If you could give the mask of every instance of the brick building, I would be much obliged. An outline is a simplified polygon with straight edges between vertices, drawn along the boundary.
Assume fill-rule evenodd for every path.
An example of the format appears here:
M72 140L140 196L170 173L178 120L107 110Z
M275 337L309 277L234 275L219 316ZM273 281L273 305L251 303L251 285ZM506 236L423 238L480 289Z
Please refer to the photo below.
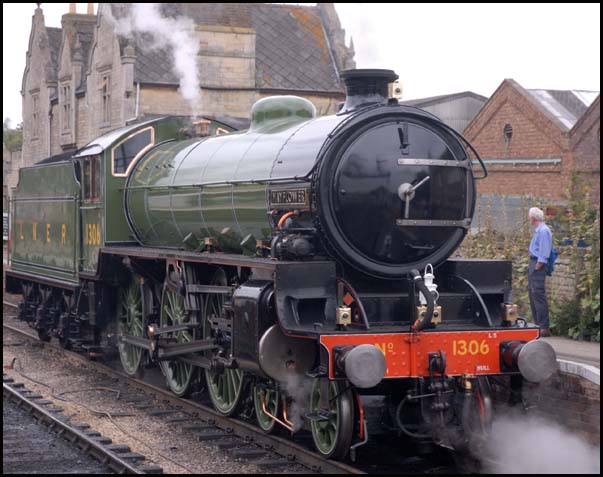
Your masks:
M248 118L251 105L263 96L293 94L305 97L315 104L319 114L332 114L345 96L338 72L355 66L353 47L344 45L345 33L341 28L336 11L331 3L303 6L250 3L194 4L159 4L162 15L172 18L187 18L193 27L189 32L198 43L197 57L201 101L199 110L192 111L179 92L179 78L174 72L172 51L166 47L151 49L144 34L117 35L114 22L128 15L133 4L101 4L96 16L90 3L86 14L76 14L75 4L70 4L70 12L62 17L62 28L46 28L42 9L38 7L34 13L22 85L23 111L23 163L28 166L48 156L75 150L96 137L146 115L171 114Z
M483 196L517 196L528 195L538 199L536 203L551 202L562 203L566 198L572 174L577 174L593 187L593 200L599 203L600 171L600 97L598 92L584 91L565 91L534 89L525 89L512 79L505 79L465 130L464 135L470 140L485 161L489 172L489 177L478 183L478 192Z

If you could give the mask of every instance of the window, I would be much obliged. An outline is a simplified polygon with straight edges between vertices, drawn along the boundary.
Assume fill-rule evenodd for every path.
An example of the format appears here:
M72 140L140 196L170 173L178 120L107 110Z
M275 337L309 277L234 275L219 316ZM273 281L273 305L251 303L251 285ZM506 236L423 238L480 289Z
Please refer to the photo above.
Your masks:
M71 94L69 85L63 85L61 88L61 101L63 105L62 110L63 115L62 120L63 132L69 132L71 125Z
M126 174L131 163L141 152L154 143L154 133L153 128L149 128L142 130L129 137L113 149L112 153L113 161L113 174L118 176Z
M107 124L111 122L111 112L110 89L110 75L103 75L101 78L101 89L102 111L102 123Z
M32 132L32 137L37 139L39 132L39 95L35 93L32 97L32 119L33 123Z
M100 168L100 155L83 158L83 192L84 200L94 202L100 202L101 193Z
M508 146L510 144L513 134L513 129L511 124L507 123L504 127L503 132L505 144Z

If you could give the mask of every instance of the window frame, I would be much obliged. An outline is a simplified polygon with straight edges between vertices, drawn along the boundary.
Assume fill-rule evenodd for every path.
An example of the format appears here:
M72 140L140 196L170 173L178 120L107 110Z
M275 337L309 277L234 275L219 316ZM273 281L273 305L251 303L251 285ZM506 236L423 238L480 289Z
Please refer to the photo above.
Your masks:
M32 139L37 139L39 136L39 119L40 121L39 112L39 92L35 92L37 93L32 93L32 121L33 125L32 130Z
M154 127L150 126L139 130L129 135L114 146L111 150L111 173L113 177L127 177L139 158L150 149L155 146L155 132ZM151 140L149 144L141 149L132 159L123 173L115 173L115 151L123 144L134 137L150 130L151 136Z
M69 133L71 130L71 86L69 82L64 82L66 83L61 84L62 102L62 115L63 113L62 122L62 133Z
M101 157L98 153L97 155L87 156L82 158L82 198L85 203L101 203L102 178ZM87 175L87 167L89 167L89 175Z

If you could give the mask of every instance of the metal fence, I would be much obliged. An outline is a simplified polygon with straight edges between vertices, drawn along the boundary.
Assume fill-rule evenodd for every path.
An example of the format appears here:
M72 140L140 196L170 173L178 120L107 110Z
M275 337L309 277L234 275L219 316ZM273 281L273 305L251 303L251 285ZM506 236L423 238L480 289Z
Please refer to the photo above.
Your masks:
M508 234L513 234L521 229L522 225L527 219L527 214L530 207L539 207L545 211L548 206L560 205L550 200L535 197L525 196L510 196L483 194L478 196L474 215L471 228L471 233L476 233L480 230L484 230L487 225L499 233Z

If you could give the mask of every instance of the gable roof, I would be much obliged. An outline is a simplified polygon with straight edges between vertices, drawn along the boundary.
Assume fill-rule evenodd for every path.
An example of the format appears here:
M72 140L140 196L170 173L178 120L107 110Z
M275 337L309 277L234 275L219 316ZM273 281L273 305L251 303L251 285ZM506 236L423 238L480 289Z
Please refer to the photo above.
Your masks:
M193 4L161 4L161 13L171 16L186 16L191 18L199 25L206 25L251 28L256 33L255 68L256 87L260 89L275 89L329 92L343 92L343 87L331 51L328 38L316 6L281 5L253 3L244 4L232 3L209 4L204 2ZM135 41L138 46L135 67L135 82L170 85L178 85L179 79L173 72L172 56L167 48L150 51L139 47L144 43L144 35L135 34ZM124 16L130 8L125 4L111 4L112 14L118 18Z
M582 125L589 120L591 116L598 113L600 116L600 93L589 107L574 125L570 132L570 135L580 134Z

